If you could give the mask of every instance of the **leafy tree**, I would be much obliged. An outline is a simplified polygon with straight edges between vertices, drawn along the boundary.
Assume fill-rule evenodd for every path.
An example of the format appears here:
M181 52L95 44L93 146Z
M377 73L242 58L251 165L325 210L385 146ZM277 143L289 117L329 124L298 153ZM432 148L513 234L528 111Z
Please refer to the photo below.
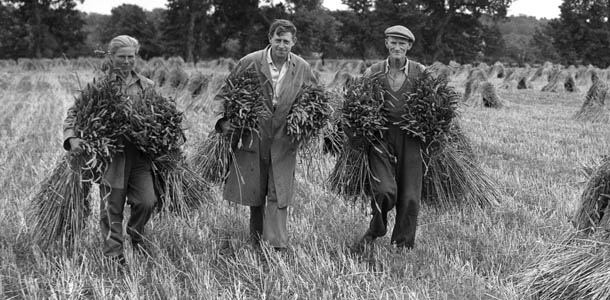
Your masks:
M11 5L0 3L0 27L4 29L0 31L0 59L17 58L21 55L23 55L22 51L27 51L27 44L22 43L20 37L27 34L24 24L21 23L16 14L16 8Z
M471 45L477 45L470 40L470 37L478 38L477 29L464 27L460 28L455 26L469 26L480 27L476 20L483 14L487 14L491 16L501 18L506 16L507 9L513 0L414 0L425 14L429 16L427 24L427 34L431 34L434 38L429 49L434 49L432 60L439 60L441 57L461 52L451 48L463 48L464 43L459 43L459 39L454 43L447 43L448 40L455 40L455 33L467 35L466 41Z
M351 11L337 13L335 17L342 25L339 31L339 37L338 41L345 56L355 56L359 58L364 59L374 56L379 56L379 53L377 53L375 44L370 43L371 40L375 40L373 36L379 36L378 30L374 25L372 9L374 4L372 0L342 0L343 4L347 5Z
M91 13L87 14L83 13L83 19L85 23L83 27L83 32L86 34L85 47L86 48L85 53L92 55L94 50L105 50L104 39L102 35L107 24L108 24L110 17L109 15L104 15L96 13Z
M16 8L13 21L18 20L17 24L20 30L17 34L20 42L15 45L19 52L18 56L27 57L52 57L64 54L71 56L79 54L80 50L84 43L84 34L82 30L84 22L76 9L75 11L76 1L72 0L39 0L35 1L27 0L7 0L2 2L3 5L12 5ZM23 42L28 47L21 47ZM84 0L76 0L82 3Z
M323 8L322 7L322 0L289 0L285 1L288 2L290 6L292 6L293 11L312 11Z
M213 0L214 12L212 16L212 30L214 35L213 39L211 52L216 55L221 55L228 49L227 45L232 45L232 56L240 56L257 49L263 41L260 41L260 32L267 29L269 24L262 24L263 19L261 17L258 0Z
M604 68L610 64L610 57L606 55L599 55L606 52L610 45L610 28L608 21L610 8L607 0L564 0L560 7L561 14L559 19L551 20L549 24L549 31L553 39L553 43L559 54L563 63L568 64L593 64Z
M162 38L167 51L173 55L180 55L190 62L197 60L206 54L210 40L208 23L211 17L210 12L214 2L210 0L168 0L168 9L162 24L163 30Z
M306 56L313 52L320 52L333 56L334 46L338 39L338 28L340 24L327 10L321 8L317 8L313 10L298 10L293 14L291 18L298 30L297 33L298 41L293 52Z
M556 62L559 61L560 57L557 50L555 49L552 36L551 35L551 28L549 24L548 24L540 28L535 31L531 40L529 44L531 51L533 61L538 63L542 63L546 61Z
M132 36L140 42L141 46L139 54L146 59L158 55L159 51L154 40L157 30L154 25L148 20L145 12L140 6L129 4L124 4L111 9L111 15L104 27L101 35L103 44L107 43L116 36L124 34Z

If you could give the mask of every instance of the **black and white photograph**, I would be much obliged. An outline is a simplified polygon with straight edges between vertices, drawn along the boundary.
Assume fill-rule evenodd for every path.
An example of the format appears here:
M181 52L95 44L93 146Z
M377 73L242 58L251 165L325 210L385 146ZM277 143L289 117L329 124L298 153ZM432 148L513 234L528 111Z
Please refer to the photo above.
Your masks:
M0 299L108 300L172 299L459 300L610 300L610 108L604 103L610 96L610 1L601 0L0 0Z

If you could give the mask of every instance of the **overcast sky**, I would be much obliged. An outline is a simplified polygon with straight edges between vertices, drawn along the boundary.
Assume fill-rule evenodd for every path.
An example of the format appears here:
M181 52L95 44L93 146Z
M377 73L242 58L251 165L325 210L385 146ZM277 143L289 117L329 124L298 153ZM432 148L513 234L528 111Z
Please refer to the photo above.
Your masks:
M560 12L558 7L561 3L561 0L515 0L508 11L509 15L526 15L549 19L558 17ZM126 3L138 5L147 10L151 10L155 8L165 8L166 0L86 0L83 4L77 4L77 9L87 12L94 12L102 14L109 14L112 8ZM341 0L323 0L323 5L331 10L342 9L347 8L341 4ZM282 0L272 0L272 3L278 3Z

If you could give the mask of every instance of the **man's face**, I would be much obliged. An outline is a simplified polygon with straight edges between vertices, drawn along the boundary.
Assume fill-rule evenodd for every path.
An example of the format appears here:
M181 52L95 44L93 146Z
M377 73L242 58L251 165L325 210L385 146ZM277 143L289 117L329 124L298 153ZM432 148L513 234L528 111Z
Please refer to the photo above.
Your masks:
M112 56L113 68L117 69L123 73L129 72L133 69L135 65L136 53L135 48L131 47L122 47L117 50Z
M387 49L391 58L402 58L406 56L407 51L411 49L413 42L407 39L398 38L390 36L386 38L385 43Z
M291 32L284 32L278 35L277 32L269 39L271 47L271 53L278 58L283 59L287 57L295 43L294 42L294 38Z

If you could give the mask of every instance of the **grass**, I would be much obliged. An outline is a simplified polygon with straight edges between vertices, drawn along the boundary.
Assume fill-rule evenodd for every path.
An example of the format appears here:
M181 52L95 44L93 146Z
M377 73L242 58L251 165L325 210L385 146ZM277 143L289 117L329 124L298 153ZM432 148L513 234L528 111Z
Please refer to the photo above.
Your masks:
M184 216L167 213L155 214L147 228L154 259L147 260L131 254L129 241L126 251L130 272L125 275L116 274L102 259L99 231L99 194L94 187L93 211L81 238L81 252L73 256L45 256L32 244L32 224L25 222L29 200L52 167L52 162L61 155L61 125L67 107L73 103L73 89L79 87L71 70L59 67L46 71L22 71L16 68L4 68L0 77L9 78L7 88L0 91L0 100L4 108L0 115L0 274L0 298L9 299L370 299L523 299L516 276L543 254L567 232L573 231L569 221L587 179L581 170L582 164L608 154L610 127L572 120L584 100L586 88L580 87L581 93L559 93L539 92L544 82L536 82L533 90L498 91L498 96L508 104L499 110L464 106L460 108L460 122L484 170L497 182L506 199L497 208L442 211L422 207L415 250L404 253L389 246L389 236L380 239L374 251L364 256L352 254L349 246L365 232L369 218L362 210L321 189L326 178L305 175L302 169L297 170L296 198L289 217L291 250L284 255L264 247L262 252L255 251L247 241L247 208L232 205L222 200L220 190L214 190L215 200ZM213 127L209 104L211 92L205 92L193 99L188 91L180 92L167 88L162 91L176 97L179 107L186 108L187 139L185 154L193 154L194 140L200 140ZM218 254L218 246L227 238L235 250L235 256L225 257ZM82 83L92 78L92 71L78 70ZM31 81L31 90L22 91L29 85L22 80L27 75ZM34 80L44 80L47 84L38 89ZM213 80L208 89L217 89L219 81ZM455 86L463 89L463 82L453 82ZM499 85L502 79L492 79L492 83Z

